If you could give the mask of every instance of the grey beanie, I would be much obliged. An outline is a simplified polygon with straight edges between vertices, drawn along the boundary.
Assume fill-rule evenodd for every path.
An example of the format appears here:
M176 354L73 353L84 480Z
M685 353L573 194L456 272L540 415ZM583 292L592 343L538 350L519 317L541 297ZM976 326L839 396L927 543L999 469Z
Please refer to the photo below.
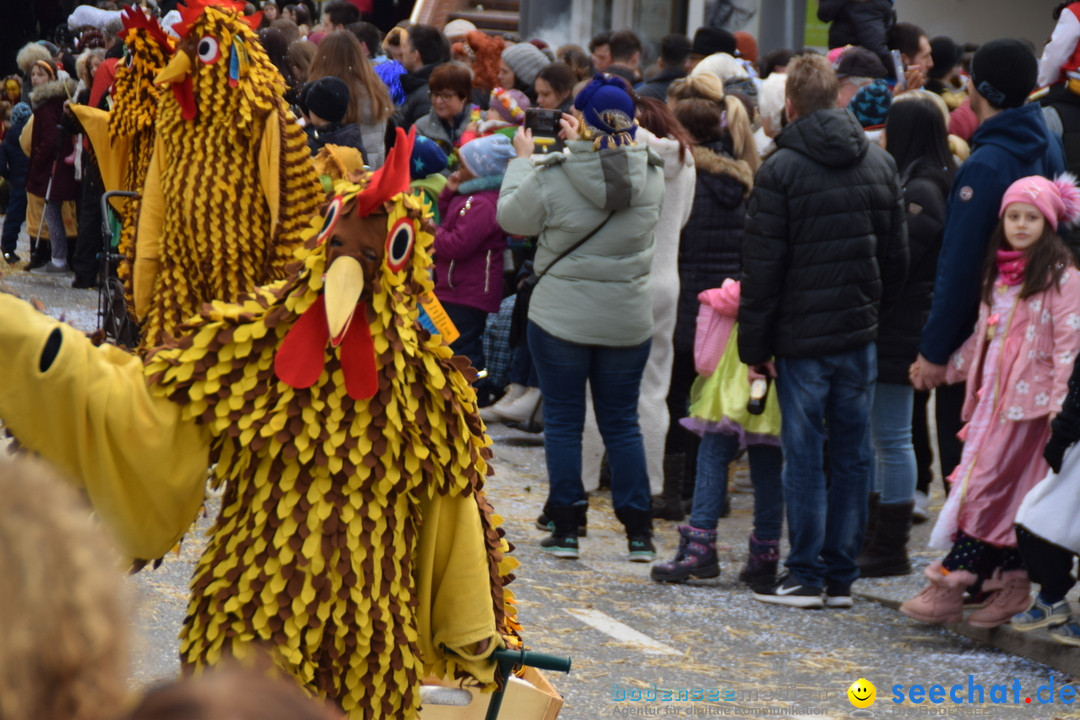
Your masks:
M516 78L525 85L532 86L539 72L551 63L547 56L540 50L530 43L523 42L515 44L505 48L502 53L502 59L513 72Z

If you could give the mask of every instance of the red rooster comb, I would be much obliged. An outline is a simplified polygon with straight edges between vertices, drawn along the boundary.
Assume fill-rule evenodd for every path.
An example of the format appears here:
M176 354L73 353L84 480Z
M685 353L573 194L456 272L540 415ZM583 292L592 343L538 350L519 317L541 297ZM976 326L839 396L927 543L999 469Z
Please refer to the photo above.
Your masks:
M399 193L407 191L411 180L410 169L411 156L417 130L414 125L407 136L402 128L397 128L395 144L388 154L384 165L372 174L370 181L357 198L357 212L359 216L364 217Z
M214 7L222 10L235 12L241 20L254 30L258 27L263 13L259 12L249 16L242 15L246 3L241 0L186 0L187 5L178 5L178 9L183 20L172 27L182 39L186 37L191 27L201 16L207 8Z
M171 49L172 43L156 19L152 19L140 10L132 6L126 6L121 12L122 23L125 31L142 29L148 32L153 39L161 48L167 52Z

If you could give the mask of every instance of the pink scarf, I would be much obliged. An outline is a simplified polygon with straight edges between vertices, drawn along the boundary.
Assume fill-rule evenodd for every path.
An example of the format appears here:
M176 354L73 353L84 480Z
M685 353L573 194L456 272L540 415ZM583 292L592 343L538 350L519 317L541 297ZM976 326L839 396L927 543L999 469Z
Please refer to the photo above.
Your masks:
M1027 261L1026 251L999 250L995 254L999 280L1009 286L1016 286L1022 284Z

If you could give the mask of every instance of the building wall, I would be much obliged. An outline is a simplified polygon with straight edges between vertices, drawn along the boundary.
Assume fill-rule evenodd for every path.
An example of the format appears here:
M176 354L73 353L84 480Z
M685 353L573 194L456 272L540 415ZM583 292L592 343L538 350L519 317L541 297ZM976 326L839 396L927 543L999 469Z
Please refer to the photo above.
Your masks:
M1040 50L1052 32L1054 25L1052 12L1060 0L896 0L897 13L901 20L921 26L930 36L947 35L961 42L982 42L1001 37L1014 37L1029 40Z

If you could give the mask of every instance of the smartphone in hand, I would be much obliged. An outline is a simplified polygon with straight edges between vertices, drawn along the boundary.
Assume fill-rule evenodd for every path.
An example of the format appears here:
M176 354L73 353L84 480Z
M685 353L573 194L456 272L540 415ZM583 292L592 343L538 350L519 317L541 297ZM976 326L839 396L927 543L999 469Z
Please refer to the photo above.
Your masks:
M529 108L525 110L525 128L532 131L534 143L534 153L541 154L555 152L560 152L563 148L563 143L558 136L561 129L560 122L562 115L561 111L555 109Z
M894 49L889 52L892 58L896 80L896 86L900 92L906 89L906 80L904 64L899 50Z

